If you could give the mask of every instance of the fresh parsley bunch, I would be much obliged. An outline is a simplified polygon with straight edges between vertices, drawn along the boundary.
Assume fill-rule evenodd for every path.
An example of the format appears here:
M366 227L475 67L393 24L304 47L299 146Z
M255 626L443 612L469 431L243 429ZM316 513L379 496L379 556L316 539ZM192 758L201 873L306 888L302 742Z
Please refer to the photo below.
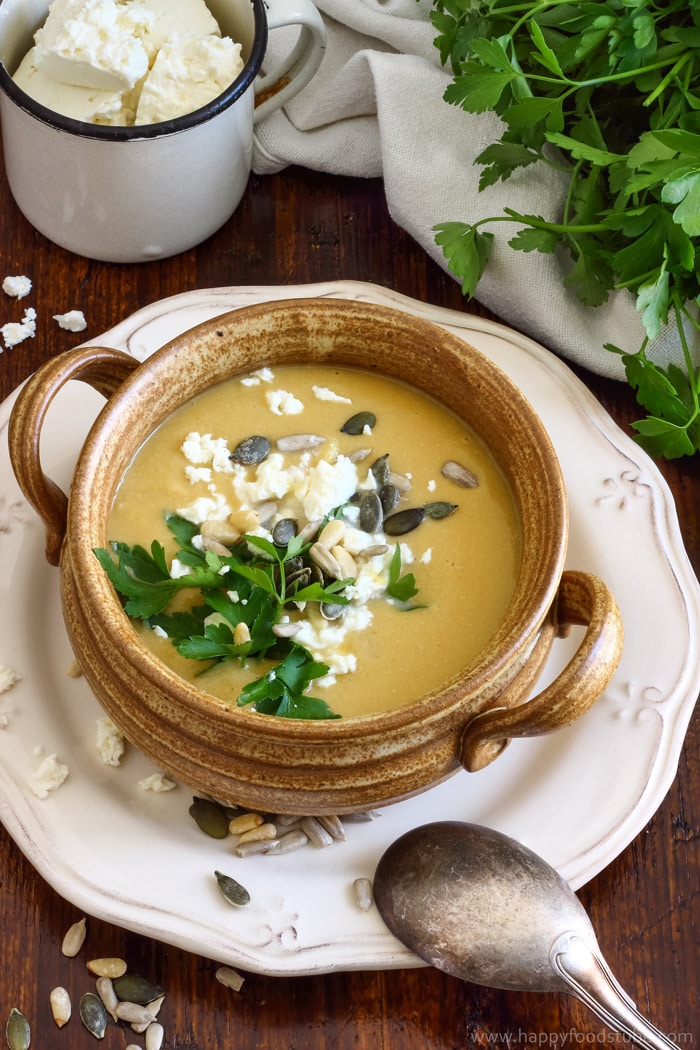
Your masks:
M556 222L510 209L474 223L446 222L435 227L437 240L466 295L473 296L493 248L492 224L516 221L521 227L508 243L516 251L549 253L564 247L573 263L563 280L587 306L601 305L613 289L628 289L634 296L646 334L636 354L607 343L605 348L622 356L628 380L648 417L634 424L639 441L653 456L678 457L700 450L700 370L693 366L686 333L700 330L696 308L700 287L700 0L608 0L604 2L477 0L433 0L432 21L438 33L435 42L444 64L450 63L454 76L445 94L446 101L471 113L496 112L504 121L504 133L476 158L483 167L478 189L506 179L518 168L542 162L570 174L563 212ZM686 367L656 365L646 351L672 317L677 327Z

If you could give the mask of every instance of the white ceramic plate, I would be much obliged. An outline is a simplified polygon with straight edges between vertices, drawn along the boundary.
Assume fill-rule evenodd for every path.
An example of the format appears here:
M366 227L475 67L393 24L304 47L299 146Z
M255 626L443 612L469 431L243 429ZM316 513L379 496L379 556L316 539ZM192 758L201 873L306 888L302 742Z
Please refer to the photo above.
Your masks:
M394 839L413 826L436 819L460 819L488 825L522 840L552 863L577 888L619 854L652 816L674 777L684 735L700 685L700 589L681 543L672 497L653 463L624 435L562 362L520 334L479 318L428 306L365 283L337 283L297 287L214 289L183 294L145 308L93 342L124 349L141 361L174 335L221 312L268 299L321 296L362 299L401 308L442 324L489 355L515 380L543 419L560 457L570 500L571 533L567 565L600 574L618 598L626 627L626 645L618 671L603 698L574 726L547 737L514 742L492 766L477 774L462 773L417 798L387 808L370 824L348 824L347 841L321 850L309 848L281 857L235 858L229 844L204 837L189 817L190 791L181 786L164 795L142 790L137 781L155 770L131 747L118 769L104 766L95 748L95 721L102 713L84 681L66 675L72 658L60 614L57 571L43 561L43 529L21 496L9 464L6 436L13 396L0 407L0 660L22 677L0 700L0 818L32 863L59 893L90 914L235 966L275 975L419 965L416 959L389 935L375 909L363 913L354 902L352 883L359 875L371 878L379 856ZM69 383L52 406L42 439L45 471L67 487L77 452L102 400L84 384ZM27 780L41 760L38 749L57 754L71 769L67 781L45 801L34 797ZM216 868L231 874L249 887L254 902L248 910L233 910L221 899L212 873ZM557 642L545 676L553 676L567 660L569 642Z

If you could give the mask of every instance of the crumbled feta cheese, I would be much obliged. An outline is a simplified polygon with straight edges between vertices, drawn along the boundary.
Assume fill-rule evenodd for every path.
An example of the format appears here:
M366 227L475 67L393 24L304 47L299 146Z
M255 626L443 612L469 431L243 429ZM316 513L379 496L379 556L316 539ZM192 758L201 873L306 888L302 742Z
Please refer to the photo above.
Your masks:
M287 415L295 415L301 413L304 408L303 403L291 393L282 389L268 392L264 395L271 411L278 416Z
M234 468L232 482L233 491L240 505L248 507L258 502L281 498L294 491L296 486L303 484L306 478L306 473L301 465L285 466L285 459L283 455L275 452L268 455L255 469L253 479L249 480L249 470L238 463Z
M352 404L352 400L334 392L327 387L313 385L312 388L312 392L317 399L322 401L342 403Z
M22 322L9 322L3 325L0 329L7 350L30 337L34 337L36 330L36 313L35 309L30 307L25 310Z
M177 509L177 514L194 524L200 524L207 520L225 521L231 513L231 508L222 494L218 493L213 498L201 497L195 500L191 505Z
M427 488L430 493L434 492L436 488L436 482L434 479L430 479L427 484Z
M159 625L152 626L152 629L154 634L158 637L167 639L169 637L166 631Z
M328 665L331 674L338 675L351 673L357 668L357 658L355 654L342 648L347 641L348 634L367 629L373 620L373 613L367 605L359 606L351 605L346 607L341 621L325 621L319 616L311 620L300 620L300 631L294 636L294 640L308 649L315 659Z
M32 287L32 281L27 276L21 275L9 275L3 280L2 287L3 291L9 296L19 299L21 299L28 295Z
M8 727L9 723L9 719L7 715L3 713L4 714L0 714L0 729L4 729Z
M41 799L46 799L50 793L60 787L68 776L69 771L67 766L59 761L56 752L44 758L37 770L29 777L29 786L36 796Z
M189 481L193 484L200 482L211 483L211 469L207 467L198 467L189 465L185 467L185 474Z
M211 464L215 471L221 473L231 473L233 468L228 445L224 438L213 439L210 433L202 435L196 432L191 432L185 439L181 448L186 458L191 464L200 465Z
M60 328L74 332L79 332L85 330L87 323L83 312L78 310L71 310L63 314L53 315L53 319L56 320Z
M102 717L96 720L97 727L96 740L96 745L104 764L111 766L119 766L125 750L125 743L123 734L109 717Z
M272 382L274 378L274 372L268 367L263 367L252 372L251 376L259 379L264 382Z
M356 465L347 457L340 454L333 465L325 460L321 460L309 469L305 484L297 493L301 499L306 519L310 521L323 518L328 511L348 501L356 490L358 478Z
M424 552L419 559L420 563L425 564L429 564L432 559L432 548L427 548Z
M43 745L36 745L33 750L34 757L42 757L45 753L45 749Z
M143 790L148 791L148 790L159 793L170 791L176 787L176 783L169 779L162 773L154 773L138 781L139 787Z
M0 693L5 693L20 680L20 676L12 669L6 666L0 665Z

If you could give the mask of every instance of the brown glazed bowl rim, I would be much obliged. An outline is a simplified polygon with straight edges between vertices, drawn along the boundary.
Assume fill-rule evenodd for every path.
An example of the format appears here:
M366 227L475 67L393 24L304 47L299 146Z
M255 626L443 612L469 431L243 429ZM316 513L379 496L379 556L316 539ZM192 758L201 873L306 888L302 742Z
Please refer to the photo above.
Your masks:
M191 711L194 719L221 726L221 730L290 743L336 743L361 737L381 738L387 732L449 717L456 727L464 722L464 696L476 696L533 641L553 602L564 567L568 535L568 513L565 486L556 454L540 418L513 382L489 358L456 335L428 321L392 307L354 300L312 298L279 300L242 307L204 322L174 338L137 366L97 416L79 455L69 499L67 536L61 562L68 560L82 609L95 618L101 636L114 638L115 658L127 660L143 679L144 688L155 681L183 711ZM142 442L129 451L114 442L113 426L123 415L143 414L155 387L166 388L171 369L185 366L193 344L206 354L225 337L235 338L238 329L301 315L322 324L332 316L341 324L375 323L411 330L448 358L452 367L460 367L479 380L481 392L498 394L500 407L493 417L503 426L505 407L523 442L527 439L539 470L537 484L528 487L511 477L521 519L523 546L530 544L537 561L528 567L524 557L511 610L477 660L443 686L396 710L320 722L278 718L227 706L187 682L158 659L139 639L92 548L107 546L106 515L124 469ZM267 365L283 364L260 353L258 357L229 373L231 378ZM173 406L162 408L150 422L150 433L172 412ZM460 413L490 447L491 443L467 413ZM537 503L540 515L534 525L527 511ZM396 375L384 369L378 355L375 369L380 374ZM405 381L421 389L413 374L405 374ZM356 367L334 355L330 363Z

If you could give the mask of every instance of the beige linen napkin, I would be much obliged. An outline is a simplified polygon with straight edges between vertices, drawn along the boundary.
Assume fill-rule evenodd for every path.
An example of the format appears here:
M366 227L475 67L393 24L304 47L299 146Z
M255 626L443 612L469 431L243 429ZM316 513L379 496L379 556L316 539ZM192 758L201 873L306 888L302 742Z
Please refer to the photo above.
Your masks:
M552 169L537 164L482 192L478 191L479 168L473 159L501 134L498 120L492 115L472 116L442 100L451 73L441 66L429 17L430 0L315 0L328 30L328 47L319 72L295 100L256 126L253 163L256 173L273 173L293 164L319 171L362 177L382 176L390 215L446 270L446 262L430 228L441 221L474 221L484 216L501 214L505 206L555 219L563 199L563 181ZM517 227L502 222L493 228L498 240L488 268L478 288L477 298L505 321L555 351L603 375L623 378L621 359L603 348L606 341L635 352L645 335L630 294L614 293L603 307L585 308L561 282L567 259L513 251L506 242ZM676 330L669 328L654 345L654 359L683 361ZM271 64L289 47L288 30L270 33L269 56ZM700 364L700 342L695 345L696 362Z

